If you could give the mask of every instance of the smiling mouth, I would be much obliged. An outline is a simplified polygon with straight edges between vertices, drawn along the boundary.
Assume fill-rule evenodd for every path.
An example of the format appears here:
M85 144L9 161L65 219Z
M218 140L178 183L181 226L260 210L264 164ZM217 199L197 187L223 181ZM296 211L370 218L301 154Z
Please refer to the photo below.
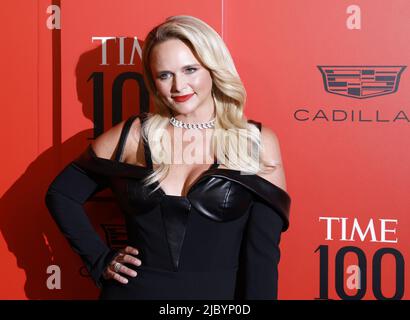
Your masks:
M175 96L171 98L177 102L182 102L186 101L191 98L194 94L195 93L190 94L181 96Z

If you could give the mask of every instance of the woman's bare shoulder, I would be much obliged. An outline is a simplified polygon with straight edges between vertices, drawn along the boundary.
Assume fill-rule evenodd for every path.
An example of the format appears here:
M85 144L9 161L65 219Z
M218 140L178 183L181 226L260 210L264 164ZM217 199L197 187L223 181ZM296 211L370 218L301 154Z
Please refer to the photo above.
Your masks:
M279 140L277 134L273 130L266 126L262 124L261 131L261 136L262 152L261 156L266 163L270 164L274 169L270 173L264 174L259 174L264 178L286 191L286 181L283 163L282 162L281 150Z
M115 156L116 151L119 146L119 144L121 133L127 120L127 118L116 125L112 127L99 136L93 141L91 142L91 146L98 157L113 160ZM128 150L132 149L132 147L138 145L141 127L141 123L139 117L136 117L132 123L128 134L126 139L123 153L123 157L126 157Z

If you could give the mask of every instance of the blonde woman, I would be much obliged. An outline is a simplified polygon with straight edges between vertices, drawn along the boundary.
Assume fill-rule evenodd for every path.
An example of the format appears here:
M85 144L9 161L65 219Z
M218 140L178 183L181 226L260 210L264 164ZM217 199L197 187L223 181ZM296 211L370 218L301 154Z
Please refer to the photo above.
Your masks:
M50 212L72 247L82 258L97 286L101 288L100 299L277 299L280 234L288 228L290 198L287 192L278 139L272 131L259 122L247 119L243 113L246 97L246 93L228 49L216 31L200 19L190 16L172 16L149 32L144 44L142 54L143 72L145 83L155 102L155 112L135 114L99 136L78 158L73 161L55 178L46 195L46 203ZM111 249L102 241L91 226L82 205L95 193L105 188L111 188L124 214L128 235L128 246L122 250Z

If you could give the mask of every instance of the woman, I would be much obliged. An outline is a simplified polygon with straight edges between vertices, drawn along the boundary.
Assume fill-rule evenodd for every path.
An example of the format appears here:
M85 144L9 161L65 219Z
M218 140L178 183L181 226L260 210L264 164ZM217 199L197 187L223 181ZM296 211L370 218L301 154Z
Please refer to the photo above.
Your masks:
M280 240L281 232L288 228L290 198L287 193L278 140L272 131L258 122L246 119L243 113L246 93L228 50L219 35L203 21L190 16L173 16L152 30L144 43L142 57L144 80L155 101L155 112L134 115L101 135L77 158L58 175L50 186L46 196L46 203L51 214L73 248L81 257L98 287L102 288L99 299L276 299ZM128 235L128 246L121 250L110 249L100 238L90 224L82 206L93 194L107 187L111 188L124 214Z

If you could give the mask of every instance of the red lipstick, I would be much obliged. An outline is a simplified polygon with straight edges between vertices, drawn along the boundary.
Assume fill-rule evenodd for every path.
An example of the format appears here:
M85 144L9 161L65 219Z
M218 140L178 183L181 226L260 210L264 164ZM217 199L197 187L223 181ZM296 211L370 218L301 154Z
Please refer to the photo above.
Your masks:
M181 96L177 96L171 97L177 102L184 102L191 98L194 94L193 92L192 94Z

